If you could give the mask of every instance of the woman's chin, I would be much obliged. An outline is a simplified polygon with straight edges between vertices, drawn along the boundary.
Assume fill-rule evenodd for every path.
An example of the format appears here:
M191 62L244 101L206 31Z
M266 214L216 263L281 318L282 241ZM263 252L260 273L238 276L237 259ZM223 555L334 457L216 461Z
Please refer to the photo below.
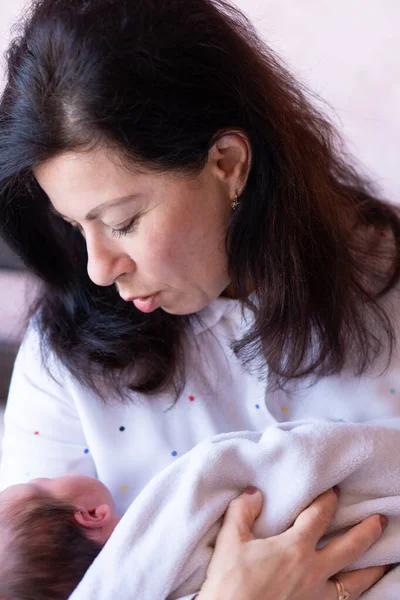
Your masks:
M204 306L200 308L199 309L180 306L164 306L160 306L161 309L165 312L172 315L188 315L193 314L200 311Z
M166 302L161 304L160 308L165 312L172 315L188 315L196 313L200 311L210 304L211 300L206 298L198 299L192 299L182 298L181 301L171 302Z

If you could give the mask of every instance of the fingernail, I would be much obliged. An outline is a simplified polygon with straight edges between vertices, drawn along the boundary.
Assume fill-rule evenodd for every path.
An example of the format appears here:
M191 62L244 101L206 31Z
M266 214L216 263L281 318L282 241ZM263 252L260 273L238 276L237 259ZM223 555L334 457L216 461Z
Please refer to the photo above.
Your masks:
M258 490L257 488L253 486L250 486L246 488L243 493L249 494L251 495L255 494Z
M387 527L388 525L388 518L386 516L382 515L380 517L380 521L382 529L383 532Z
M333 487L333 490L339 499L340 496L340 490L339 485L338 487L337 485Z

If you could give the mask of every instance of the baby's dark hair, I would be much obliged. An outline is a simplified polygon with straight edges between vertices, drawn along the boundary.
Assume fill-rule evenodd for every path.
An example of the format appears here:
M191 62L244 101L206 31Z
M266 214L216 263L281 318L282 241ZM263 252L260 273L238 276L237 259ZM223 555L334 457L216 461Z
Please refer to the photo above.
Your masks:
M89 538L85 529L74 520L76 508L69 503L57 500L49 496L40 496L18 501L1 511L0 524L3 540L2 557L0 568L0 597L5 600L66 600L78 584L91 564L102 549L102 545Z

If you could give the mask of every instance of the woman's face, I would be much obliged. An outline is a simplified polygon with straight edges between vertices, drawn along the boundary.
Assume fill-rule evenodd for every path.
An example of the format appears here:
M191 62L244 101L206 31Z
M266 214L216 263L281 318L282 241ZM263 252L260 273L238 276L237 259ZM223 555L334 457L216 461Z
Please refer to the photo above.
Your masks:
M240 188L241 174L249 158L247 141L240 136L232 135L210 150L208 164L197 177L165 173L140 172L128 169L107 151L100 149L85 153L67 153L46 162L35 170L35 176L57 212L82 231L87 243L89 277L99 286L115 285L122 298L135 304L141 310L149 313L159 307L171 314L189 314L200 310L225 291L229 284L225 246L225 237L231 212L231 203Z

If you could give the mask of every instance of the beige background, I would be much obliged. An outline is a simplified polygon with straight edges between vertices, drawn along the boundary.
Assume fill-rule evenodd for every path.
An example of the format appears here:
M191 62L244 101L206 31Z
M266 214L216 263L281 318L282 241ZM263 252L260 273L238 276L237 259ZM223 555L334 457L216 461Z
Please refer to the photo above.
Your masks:
M387 197L400 202L399 150L400 138L400 40L398 33L400 18L400 0L237 0L236 4L248 14L261 34L290 65L294 73L332 106L336 122L348 141L351 151L362 161L368 173L372 174ZM4 279L0 272L0 337L13 335L18 329L16 322L23 306L23 283L19 280ZM23 6L22 0L0 0L0 51L2 56L10 37L9 30ZM4 61L0 68L0 81L3 74Z

